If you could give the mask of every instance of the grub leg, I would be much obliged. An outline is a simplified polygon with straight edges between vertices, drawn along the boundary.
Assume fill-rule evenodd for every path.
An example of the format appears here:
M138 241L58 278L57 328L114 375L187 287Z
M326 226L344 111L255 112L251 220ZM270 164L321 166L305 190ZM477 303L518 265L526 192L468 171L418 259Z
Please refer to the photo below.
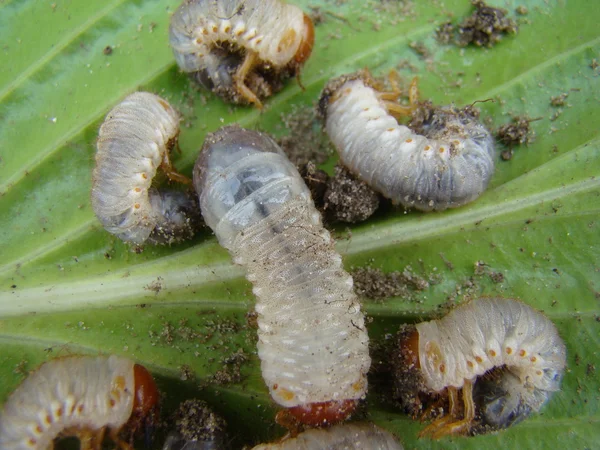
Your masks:
M409 88L409 101L410 105L412 108L414 110L418 103L419 99L418 78L418 77L415 76L412 80L410 85Z
M287 409L283 409L276 414L275 421L277 424L287 429L289 437L295 437L302 431L302 427L293 415L290 414Z
M104 427L97 431L92 431L81 429L76 435L80 442L80 450L101 450L105 432L105 428Z
M457 421L450 423L439 429L431 435L433 439L438 439L447 435L463 435L468 433L475 417L475 408L473 400L473 386L471 381L465 381L463 388L464 415L462 420Z
M193 182L189 178L183 175L176 171L170 160L169 152L165 152L164 157L163 155L163 160L160 165L161 170L164 172L171 181L177 182L189 185Z
M448 388L449 398L449 413L444 415L433 422L424 429L418 434L419 438L429 436L433 437L440 429L442 429L450 423L455 422L458 418L459 414L459 410L458 389L451 387Z
M247 76L257 64L258 56L256 52L248 50L246 54L243 62L236 72L233 77L234 82L239 94L248 102L254 104L257 108L262 109L263 105L254 92L251 91L245 83L245 80Z
M134 450L133 446L129 443L126 442L119 437L119 430L117 429L111 429L109 434L110 438L115 444L117 449L124 450Z

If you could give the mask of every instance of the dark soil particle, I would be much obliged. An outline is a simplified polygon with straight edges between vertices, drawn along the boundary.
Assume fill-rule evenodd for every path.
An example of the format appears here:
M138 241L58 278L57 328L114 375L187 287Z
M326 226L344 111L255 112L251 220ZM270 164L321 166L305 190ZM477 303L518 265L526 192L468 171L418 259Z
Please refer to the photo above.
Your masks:
M496 133L497 139L509 149L504 151L501 154L503 160L510 160L513 155L513 147L524 144L528 145L535 140L535 133L531 129L530 124L533 120L526 116L517 116L512 119L512 122L499 127Z
M379 206L379 195L363 182L355 178L348 170L341 166L336 166L334 176L328 180L326 190L324 194L324 211L329 221L336 221L350 223L362 222L374 214Z
M182 439L186 441L215 442L223 441L223 436L225 435L226 425L226 421L213 412L206 402L196 399L190 399L181 403L174 415L175 419L175 429ZM217 446L212 448L222 448Z
M352 272L355 289L358 295L372 299L380 299L392 297L401 297L410 298L413 291L422 291L430 288L430 283L424 278L415 274L409 265L401 272L397 272L385 273L379 269L368 267L362 268L358 268Z
M513 34L517 32L518 28L516 23L513 19L506 17L507 11L502 9L491 7L481 0L472 0L472 5L476 8L472 15L466 18L458 25L454 25L450 23L445 23L439 27L436 33L436 37L439 42L446 44L451 42L460 47L465 47L471 44L480 47L486 47L491 48L507 34Z
M316 206L320 210L324 209L323 208L325 192L327 191L329 175L325 171L318 169L315 163L310 160L308 163L302 166L299 171L310 191L313 200Z

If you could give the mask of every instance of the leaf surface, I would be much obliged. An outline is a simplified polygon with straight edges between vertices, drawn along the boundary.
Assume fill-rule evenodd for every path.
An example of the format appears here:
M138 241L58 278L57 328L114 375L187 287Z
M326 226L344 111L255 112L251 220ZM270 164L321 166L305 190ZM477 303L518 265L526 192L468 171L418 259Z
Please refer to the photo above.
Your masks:
M304 91L293 81L267 102L264 114L247 107L233 107L197 88L176 68L168 43L168 20L178 3L171 0L91 2L80 0L52 3L18 0L0 2L0 40L5 63L0 66L0 399L4 401L27 372L51 357L85 353L115 353L136 359L158 375L167 411L180 399L195 395L207 399L228 421L235 444L250 444L284 434L272 422L276 409L263 383L256 351L256 332L245 315L254 307L250 284L209 232L200 233L192 242L169 248L148 247L139 255L104 231L94 216L89 199L97 130L107 111L128 94L141 88L165 96L184 116L177 168L189 175L206 133L231 122L285 136L282 116L314 103L328 78L366 67L379 76L396 67L405 80L418 75L421 97L439 104L469 104L481 99L482 118L493 130L518 114L541 119L531 123L537 138L530 145L517 148L510 162L499 159L489 190L477 201L460 209L432 214L386 210L362 224L336 228L337 245L348 269L369 266L390 272L410 266L414 272L438 282L408 298L363 301L371 320L369 331L375 346L385 343L401 324L440 316L439 308L481 295L516 297L545 312L556 324L568 348L568 367L561 391L536 415L514 428L492 435L431 441L416 439L423 426L396 410L389 401L389 384L373 382L368 397L368 417L398 435L408 448L480 448L485 445L507 448L592 448L600 439L598 390L600 267L600 69L595 61L600 56L599 11L584 0L531 0L494 2L519 21L519 31L490 49L441 45L434 38L438 25L470 15L471 5L464 0L406 2L297 0L297 4L323 21L317 25L315 50L302 75ZM550 98L567 93L564 106L553 106ZM528 12L518 16L516 6L525 6ZM426 55L413 50L422 43Z

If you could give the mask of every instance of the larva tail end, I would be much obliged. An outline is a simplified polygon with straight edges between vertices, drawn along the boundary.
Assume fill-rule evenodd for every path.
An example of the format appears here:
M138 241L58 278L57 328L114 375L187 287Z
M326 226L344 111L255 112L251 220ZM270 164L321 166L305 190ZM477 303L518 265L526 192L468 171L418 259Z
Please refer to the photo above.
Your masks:
M335 401L312 403L293 407L279 413L276 419L278 423L289 428L290 424L299 424L314 427L327 426L344 421L353 413L357 406L358 400L343 400L341 401Z
M302 40L294 57L294 61L296 62L298 66L302 65L311 55L314 44L315 37L314 30L314 26L312 21L308 15L304 14L304 27L303 31Z
M524 383L505 366L501 366L493 369L482 376L475 383L473 396L477 413L477 426L471 430L473 434L482 434L510 427L526 419L533 413L540 410L546 401L551 397L552 393L531 387Z

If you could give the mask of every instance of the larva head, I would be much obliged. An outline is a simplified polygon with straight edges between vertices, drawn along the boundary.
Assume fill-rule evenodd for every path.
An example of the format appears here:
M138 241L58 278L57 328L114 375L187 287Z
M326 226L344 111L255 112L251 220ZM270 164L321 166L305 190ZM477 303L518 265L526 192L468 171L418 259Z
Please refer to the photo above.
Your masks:
M358 403L357 400L343 400L339 401L333 401L313 403L292 407L278 414L277 418L277 422L285 426L291 423L300 424L312 427L328 426L346 420L354 411Z
M314 34L314 28L312 20L304 13L304 26L302 34L302 39L294 57L294 60L297 64L299 66L305 63L305 62L311 55L314 44L315 35Z
M134 400L132 413L128 423L128 427L131 431L132 435L142 428L151 429L153 426L158 414L159 400L159 392L153 377L147 369L139 364L134 364Z
M427 403L431 401L428 390L425 385L420 366L419 354L418 350L419 346L419 333L414 325L403 325L397 336L397 341L396 350L392 355L392 365L394 377L394 398L407 413L414 415L418 415L422 413Z
M342 88L347 82L359 79L363 79L364 75L362 71L359 71L354 73L340 76L341 77L334 78L328 81L320 95L320 96L317 108L317 114L325 123L327 118L327 111L329 104L337 100L341 96Z

